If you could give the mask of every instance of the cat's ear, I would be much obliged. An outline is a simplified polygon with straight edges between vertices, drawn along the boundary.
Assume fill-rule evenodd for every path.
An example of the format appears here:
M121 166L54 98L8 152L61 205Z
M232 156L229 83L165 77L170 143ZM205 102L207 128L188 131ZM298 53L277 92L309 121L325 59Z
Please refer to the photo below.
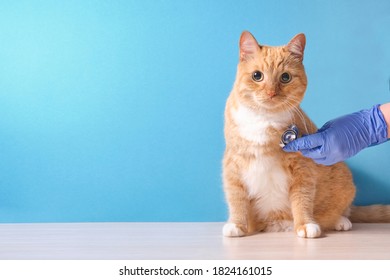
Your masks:
M295 56L301 60L303 60L304 51L306 42L305 34L301 33L297 35L288 43L287 47L290 52Z
M259 47L259 46L256 40L250 32L246 31L245 31L241 34L240 41L240 61L245 61L254 56L254 55L257 51Z

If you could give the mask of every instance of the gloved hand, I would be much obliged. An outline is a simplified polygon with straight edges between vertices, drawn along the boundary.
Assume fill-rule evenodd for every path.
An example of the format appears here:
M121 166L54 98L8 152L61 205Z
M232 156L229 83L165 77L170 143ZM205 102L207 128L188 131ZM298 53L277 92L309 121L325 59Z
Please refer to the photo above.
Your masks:
M388 140L387 129L387 125L383 115L379 108L380 105L375 105L370 109L357 112L337 118L328 122L322 127L315 134L304 136L293 141L286 145L283 149L287 152L295 152L299 151L305 156L311 158L318 164L329 165L342 161L356 154L364 148L382 143Z

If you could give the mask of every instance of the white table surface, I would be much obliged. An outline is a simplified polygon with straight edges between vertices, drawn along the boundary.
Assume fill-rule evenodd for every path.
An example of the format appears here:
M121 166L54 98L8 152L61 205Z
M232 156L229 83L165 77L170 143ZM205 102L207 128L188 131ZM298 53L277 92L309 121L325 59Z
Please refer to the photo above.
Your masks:
M323 237L316 239L301 239L291 232L271 233L263 233L241 238L225 238L221 235L223 223L52 223L38 224L0 224L0 259L5 260L85 260L150 260L155 259L164 260L209 260L254 259L284 260L295 259L350 259L354 260L381 259L390 260L390 224L354 224L353 229L347 232L326 232Z

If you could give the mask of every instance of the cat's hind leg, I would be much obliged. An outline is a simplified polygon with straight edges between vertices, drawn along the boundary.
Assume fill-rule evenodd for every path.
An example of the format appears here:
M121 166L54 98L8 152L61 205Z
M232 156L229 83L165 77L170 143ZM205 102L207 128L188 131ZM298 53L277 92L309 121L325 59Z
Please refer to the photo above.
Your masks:
M346 217L344 216L340 216L340 219L337 221L334 229L338 231L347 231L351 229L352 228L352 224L350 220Z

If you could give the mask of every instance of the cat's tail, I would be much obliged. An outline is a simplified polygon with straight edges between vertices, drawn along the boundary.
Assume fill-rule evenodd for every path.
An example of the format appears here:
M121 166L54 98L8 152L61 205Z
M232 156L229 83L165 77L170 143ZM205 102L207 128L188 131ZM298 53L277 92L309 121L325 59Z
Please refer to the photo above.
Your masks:
M377 204L379 205L359 206L352 206L351 208L351 212L349 218L351 222L360 223L390 223L390 205L381 205Z

